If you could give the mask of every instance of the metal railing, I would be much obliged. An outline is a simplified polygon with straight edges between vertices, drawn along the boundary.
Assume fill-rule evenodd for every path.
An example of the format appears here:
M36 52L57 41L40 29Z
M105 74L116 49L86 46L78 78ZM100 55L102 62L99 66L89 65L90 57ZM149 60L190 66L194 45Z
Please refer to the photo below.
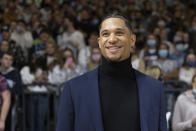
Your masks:
M167 121L168 131L172 131L172 120L174 108L177 97L183 92L184 92L189 89L189 85L185 82L177 80L169 80L164 82L165 87L164 90L166 97L166 103L167 111L166 115Z
M26 107L25 103L26 105L27 96L40 95L47 95L48 97L52 97L53 101L52 103L49 99L49 104L53 103L52 108L54 109L47 108L49 109L47 113L46 127L47 131L50 129L50 122L53 121L54 123L54 129L55 127L57 111L58 109L57 110L59 99L60 94L63 88L64 83L63 83L59 85L52 84L47 82L35 82L31 84L24 85L24 91L22 99L23 99L22 102L23 100L22 109L23 114L22 119L23 131L27 131L26 122ZM33 91L28 88L32 88L36 86L43 86L47 88L47 91ZM51 112L53 115L53 120L50 116ZM53 110L53 113L50 111Z

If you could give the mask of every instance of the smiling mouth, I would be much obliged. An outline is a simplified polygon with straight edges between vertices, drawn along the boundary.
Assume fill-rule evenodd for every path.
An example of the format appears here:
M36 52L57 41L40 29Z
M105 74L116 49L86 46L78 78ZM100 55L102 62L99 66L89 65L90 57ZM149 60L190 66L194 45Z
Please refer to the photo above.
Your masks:
M118 52L122 47L123 46L110 46L105 48L108 50L110 51L108 52L114 53Z

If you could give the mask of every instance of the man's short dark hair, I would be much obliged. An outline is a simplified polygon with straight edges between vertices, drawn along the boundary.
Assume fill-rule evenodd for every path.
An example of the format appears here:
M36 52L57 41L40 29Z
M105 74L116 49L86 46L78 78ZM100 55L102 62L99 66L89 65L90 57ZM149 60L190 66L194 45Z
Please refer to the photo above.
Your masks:
M124 16L120 14L114 13L112 14L106 15L102 20L100 26L99 25L99 30L100 32L103 21L107 20L105 19L113 18L117 18L122 19L125 23L125 24L130 31L132 33L133 33L133 29L131 24L128 19Z
M25 21L23 19L19 19L18 21L17 19L17 23L21 23L26 26L27 25Z
M13 57L14 60L14 54L12 49L7 49L9 50L1 54L3 55L0 56L2 59L4 55L8 55L12 57Z
M51 32L50 31L48 28L43 28L42 30L41 28L40 34L45 33L49 35L50 35Z

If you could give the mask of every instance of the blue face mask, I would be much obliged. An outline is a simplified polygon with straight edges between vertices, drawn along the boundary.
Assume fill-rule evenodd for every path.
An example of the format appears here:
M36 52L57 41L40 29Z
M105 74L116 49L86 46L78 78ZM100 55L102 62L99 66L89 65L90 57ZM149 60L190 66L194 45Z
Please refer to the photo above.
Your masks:
M183 44L179 44L176 46L176 50L179 51L184 51L184 45Z
M155 54L156 53L156 49L149 49L148 52L150 54Z
M147 40L147 45L150 46L155 46L156 44L156 40Z
M195 100L196 98L196 89L192 89L192 95L193 93Z
M99 23L98 19L93 19L91 22L91 24L96 25Z
M174 36L174 41L177 42L182 41L182 38L178 36Z
M196 61L187 61L187 65L191 67L192 67L196 66Z
M168 50L165 49L161 49L161 51L160 49L158 53L161 58L166 58L168 54Z
M196 88L191 90L193 91L192 92L196 95Z
M17 32L21 32L22 30L20 26L16 26L16 30Z

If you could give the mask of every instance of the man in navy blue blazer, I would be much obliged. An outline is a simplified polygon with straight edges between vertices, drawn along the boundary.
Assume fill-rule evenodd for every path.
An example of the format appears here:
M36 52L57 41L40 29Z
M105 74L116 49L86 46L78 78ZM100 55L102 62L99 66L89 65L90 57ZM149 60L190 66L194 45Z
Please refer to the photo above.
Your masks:
M132 68L131 63L131 54L136 41L136 37L133 33L130 23L125 17L117 14L113 14L104 18L100 26L98 42L102 55L102 64L94 70L83 75L66 82L64 89L61 96L58 114L56 131L166 131L166 120L164 96L162 83Z

